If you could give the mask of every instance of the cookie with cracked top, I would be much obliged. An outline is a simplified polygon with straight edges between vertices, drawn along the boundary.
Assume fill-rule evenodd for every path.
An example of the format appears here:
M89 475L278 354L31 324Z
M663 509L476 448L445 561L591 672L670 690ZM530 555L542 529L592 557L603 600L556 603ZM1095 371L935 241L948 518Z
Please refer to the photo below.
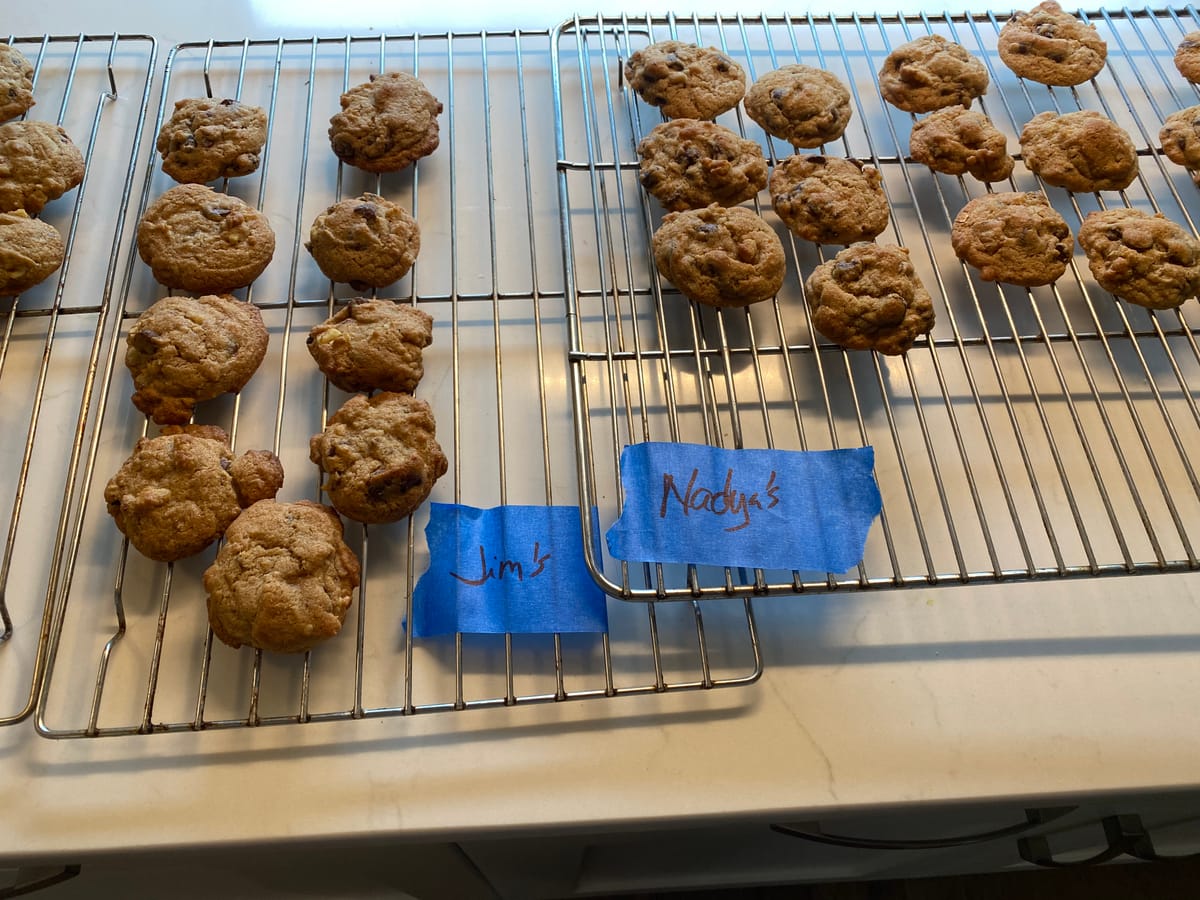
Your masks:
M61 266L64 258L65 246L62 236L54 226L37 219L30 218L24 210L0 213L0 296L6 297L18 295L43 281Z
M625 81L647 103L661 109L664 115L675 118L711 119L737 105L746 92L744 69L718 49L675 40L668 40L649 45L634 52L625 63L623 71Z
M33 94L33 66L25 56L15 47L9 44L0 44L0 123L19 116L35 105Z
M978 269L982 279L1024 286L1048 285L1062 276L1071 257L1074 242L1066 222L1041 194L1032 192L1003 192L983 195L968 202L954 219L951 231L951 245L959 258Z
M1177 46L1173 61L1180 74L1191 83L1200 83L1200 31L1193 31L1184 35Z
M1127 133L1112 120L1092 109L1060 114L1047 111L1039 114L1025 124L1019 137L1025 165L1047 183L1075 192L1090 192L1125 189L1134 181L1138 173L1138 160L1135 146Z
M962 46L936 34L929 34L902 44L891 51L878 74L880 90L885 100L900 109L912 113L923 113L954 105L970 106L974 99L986 93L989 81L985 66Z
M356 290L384 287L404 276L412 268L420 249L420 231L417 223L404 208L374 193L365 193L357 198L347 199L330 206L316 217L311 227L308 241L305 246L324 275L332 281L349 284Z
M1168 309L1176 307L1200 292L1200 243L1183 227L1162 215L1129 208L1114 208L1087 214L1080 228L1079 242L1087 257L1092 275L1105 290L1132 303L1152 309Z
M1048 85L1072 86L1084 83L1099 73L1105 64L1108 47L1095 28L1063 10L1055 0L1048 0L1026 12L1016 12L1002 27L997 42L998 53L1005 64L1020 77Z
M1012 157L1008 154L1007 139L984 113L961 106L954 106L935 111L913 125L910 135L910 154L914 160L938 172L953 175L969 174L984 182L1004 181L1011 175L1014 165Z
M328 133L334 154L344 163L372 173L399 171L435 151L440 144L438 118L444 106L418 78L402 71L371 76L369 81L355 86L340 96L341 111L331 117Z
M263 108L228 98L189 98L176 101L171 117L162 126L156 139L156 149L162 157L162 170L178 183L205 183L218 179L245 176L257 170L267 131L267 115Z
M320 369L335 386L346 392L369 392L373 389L413 394L424 373L422 351L432 343L432 317L422 309L385 299L360 299L353 299L325 321L314 327L307 337L307 348Z
M711 121L679 117L657 125L638 144L641 184L666 210L673 211L702 207L714 202L730 207L752 198L767 184L768 167L758 143L742 138L731 130Z
M744 103L747 114L768 133L801 148L815 148L841 137L851 119L850 92L840 79L830 71L794 63L766 73L756 80L747 92Z
M889 208L879 171L854 159L813 155L794 155L778 162L772 173L769 184L773 207L790 231L803 239L824 244L846 244L873 239L886 229L889 219Z
M31 216L36 216L46 205L79 185L84 177L85 164L81 153L63 127L51 123L33 120L21 120L0 125L0 211L23 209Z

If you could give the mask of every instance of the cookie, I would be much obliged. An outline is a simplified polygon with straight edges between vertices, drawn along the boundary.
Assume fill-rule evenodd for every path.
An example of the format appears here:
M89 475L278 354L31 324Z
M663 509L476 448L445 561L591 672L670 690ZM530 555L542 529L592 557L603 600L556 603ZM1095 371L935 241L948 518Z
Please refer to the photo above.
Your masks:
M432 343L432 316L416 307L383 299L353 299L328 319L311 330L307 339L307 347L318 366L333 385L346 392L369 392L375 390L412 393L423 376L422 350Z
M1076 192L1089 192L1124 189L1134 181L1138 173L1138 161L1135 146L1127 133L1113 121L1097 111L1085 110L1058 115L1052 112L1042 112L1025 124L1020 137L1023 158L1027 167L1047 183Z
M1126 208L1114 208L1087 214L1080 228L1079 242L1087 257L1092 275L1105 290L1132 303L1152 309L1168 309L1176 307L1200 292L1200 243L1185 229L1162 215Z
M236 649L243 645L278 653L302 653L339 634L360 579L360 562L344 541L342 522L331 508L309 501L286 503L263 499L242 512L227 529L224 543L204 575L209 623L216 638Z
M935 34L922 36L897 47L888 55L878 75L880 90L885 100L900 109L912 113L922 113L949 106L969 106L975 98L986 93L989 81L986 67L962 46Z
M0 212L22 209L35 217L46 205L82 183L85 167L82 155L63 128L48 122L25 120L0 125Z
M744 104L747 114L769 134L786 141L799 148L815 148L841 137L851 118L850 93L844 84L831 72L810 66L793 64L765 73L747 91Z
M222 178L232 178L250 174L257 170L267 131L267 114L262 108L232 99L204 98L191 98L177 101L170 119L164 123L157 136L156 149L163 158L162 167L164 172L179 183L203 183Z
M33 94L33 66L21 52L10 44L0 44L0 123L19 116L35 105Z
M872 350L888 355L900 355L910 349L918 338L932 330L935 318L932 300L911 265L908 248L860 241L851 245L815 269L806 281L807 300L812 313L813 326L824 336L846 349Z
M717 49L674 40L669 40L649 45L634 52L625 63L623 71L625 82L647 103L661 109L664 115L674 118L710 119L736 106L745 93L745 75L741 66Z
M758 143L742 138L728 128L709 121L681 117L659 124L638 143L641 185L667 210L676 211L706 206L714 202L728 207L752 198L766 185L768 168Z
M65 246L61 235L52 225L37 219L31 219L23 209L0 214L0 296L5 297L19 295L44 280L61 266L64 258Z
M1011 175L1014 165L1012 157L1008 154L1007 139L983 113L960 106L954 106L935 111L913 125L910 135L910 154L913 159L935 171L951 175L969 174L984 182L1004 181Z
M997 42L998 52L1003 62L1018 76L1047 85L1072 86L1088 81L1104 68L1108 48L1094 27L1063 11L1057 2L1047 0L1027 12L1015 12L1001 29Z
M405 209L375 194L365 193L358 198L345 200L330 206L314 220L306 247L325 276L335 282L348 283L356 290L383 287L396 281L410 270L420 250L420 233L417 223Z
M872 166L862 164L859 160L813 155L796 155L780 161L773 170L769 184L773 207L790 231L803 239L824 244L844 244L873 239L888 226L889 208L879 172Z
M341 111L331 118L328 134L334 154L344 163L369 172L380 173L397 171L434 152L439 144L439 127L437 117L444 108L419 79L406 73L398 72L371 76L368 82L357 85L340 96Z
M952 247L959 258L978 269L982 279L1026 286L1051 284L1064 273L1072 254L1074 242L1066 222L1040 193L1003 192L984 195L967 203L955 218L951 232Z
M249 451L235 458L223 429L210 425L168 426L159 436L139 438L133 452L107 484L104 493L108 513L137 550L150 559L169 562L197 554L219 538L244 508L259 500L273 498L283 483L283 469L276 455L268 451Z
M1176 111L1167 117L1159 133L1159 140L1164 154L1173 162L1193 172L1200 170L1200 105Z
M775 232L755 213L744 207L726 208L714 203L706 208L666 214L652 238L653 257L660 274L686 296L695 301L718 307L743 306L770 298L781 289L785 272L785 258L782 244Z
M1174 57L1174 64L1182 76L1191 83L1200 83L1200 31L1194 31L1184 35L1177 47Z
M436 425L429 405L407 394L381 391L369 398L360 394L349 399L329 420L325 430L310 440L310 458L328 476L322 486L338 512L354 520L371 524L397 521L409 515L427 499L435 483L448 469L447 459L436 440Z
M248 285L264 271L274 254L275 238L266 215L236 197L216 192L204 185L188 184L171 188L149 206L138 227L137 240L139 255L151 268L154 278L163 285L200 294L223 293Z
M137 317L127 337L125 363L131 373L135 390L131 400L137 408L160 424L183 424L189 420L196 404L228 392L240 392L260 365L267 349L268 335L258 308L230 296L205 295L198 298L166 296Z

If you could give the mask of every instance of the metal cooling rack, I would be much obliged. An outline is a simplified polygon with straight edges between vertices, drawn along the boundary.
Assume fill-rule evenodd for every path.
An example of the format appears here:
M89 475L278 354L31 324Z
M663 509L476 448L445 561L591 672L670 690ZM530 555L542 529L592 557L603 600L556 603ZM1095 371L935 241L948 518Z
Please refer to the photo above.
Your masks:
M1109 44L1108 65L1094 81L1069 90L1019 81L999 60L995 42L1006 15L578 18L554 31L559 171L570 316L570 353L582 502L599 507L601 532L614 522L622 502L618 463L622 445L650 439L799 450L874 445L884 509L856 572L836 573L622 565L607 557L592 560L611 595L632 599L667 599L1195 570L1200 532L1200 364L1194 299L1178 310L1153 313L1116 300L1097 286L1078 247L1068 273L1054 286L1028 290L982 282L950 251L949 224L967 200L989 189L976 181L935 174L906 158L913 117L882 102L875 76L893 46L932 31L960 43L986 63L992 83L981 103L1019 156L1020 127L1038 111L1096 109L1117 120L1139 146L1140 178L1122 194L1074 195L1042 184L1019 162L1007 190L1042 190L1075 231L1086 212L1114 204L1158 211L1194 230L1200 218L1200 197L1188 174L1162 156L1157 134L1168 113L1198 103L1197 91L1174 70L1172 55L1181 35L1200 26L1195 9L1086 14ZM775 301L719 312L691 304L657 276L647 247L663 211L638 186L636 144L662 117L621 83L621 62L640 46L673 37L717 47L743 64L749 79L796 61L832 70L852 89L853 117L845 136L823 152L869 160L881 171L892 210L891 226L878 240L907 246L938 311L932 338L899 359L834 347L812 331L801 283L814 267L835 251L790 237L762 192L754 206L785 240L790 274ZM772 163L793 149L763 133L738 107L717 120L761 143Z
M48 36L6 39L33 63L35 105L25 116L63 125L87 161L84 180L78 188L46 206L39 217L62 232L66 248L64 264L54 275L17 298L4 298L0 339L0 390L5 400L0 451L6 463L0 470L0 502L10 515L0 568L0 726L19 722L32 712L46 661L47 639L60 554L80 457L91 382L87 376L99 360L125 218L124 212L135 169L137 141L152 79L156 49L153 38L139 35Z
M280 499L319 498L317 469L308 461L308 442L346 397L327 385L304 348L308 330L353 295L325 280L303 248L310 222L328 204L368 189L408 206L422 227L422 251L411 273L381 296L419 305L434 316L434 344L425 351L425 378L416 393L432 404L451 467L431 499L487 506L504 503L577 504L567 348L568 333L556 199L550 32L507 32L358 38L191 43L170 50L159 108L145 129L148 147L174 101L187 96L233 96L268 109L270 125L259 172L222 187L265 210L277 234L276 258L243 297L261 308L272 339L267 360L239 396L202 405L197 418L227 428L238 450L270 446L282 459L287 477ZM49 670L38 704L37 730L46 737L73 738L356 719L750 684L762 671L750 600L685 608L610 603L610 635L476 636L414 641L402 623L411 618L413 585L428 563L424 508L403 523L366 528L347 522L347 539L363 562L363 582L341 636L297 657L229 650L208 630L201 576L216 550L170 565L154 564L129 549L105 513L102 488L148 426L128 400L132 385L122 362L125 337L134 317L164 293L131 253L121 287L118 323L103 366L80 488L80 510L66 542L62 597L53 622ZM381 178L340 166L328 147L327 124L342 91L381 70L413 71L444 101L441 147L411 169ZM151 152L137 216L171 184Z

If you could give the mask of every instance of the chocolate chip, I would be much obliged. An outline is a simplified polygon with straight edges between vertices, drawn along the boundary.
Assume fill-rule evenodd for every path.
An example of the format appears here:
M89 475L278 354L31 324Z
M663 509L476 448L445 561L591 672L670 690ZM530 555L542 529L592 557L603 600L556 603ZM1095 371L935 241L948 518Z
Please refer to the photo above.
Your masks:
M220 105L225 106L233 106L237 104L236 100L230 98L226 98L221 101Z
M355 214L364 218L369 222L374 221L377 217L377 207L372 203L362 203L353 208Z

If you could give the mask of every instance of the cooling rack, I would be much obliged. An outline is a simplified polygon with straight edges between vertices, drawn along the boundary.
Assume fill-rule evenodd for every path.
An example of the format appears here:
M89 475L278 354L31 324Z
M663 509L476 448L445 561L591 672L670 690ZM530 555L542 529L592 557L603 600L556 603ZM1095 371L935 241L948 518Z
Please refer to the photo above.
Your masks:
M822 449L873 446L884 508L855 571L836 573L621 564L606 555L591 555L595 574L614 597L652 600L1183 571L1196 569L1200 519L1197 306L1155 313L1118 301L1097 286L1078 247L1066 275L1053 286L1029 290L983 282L953 256L949 226L965 202L989 189L974 180L935 174L906 157L913 117L882 102L875 76L891 48L922 34L941 33L985 61L992 83L979 104L1005 134L1017 159L1021 126L1039 111L1099 110L1117 121L1137 144L1141 175L1125 192L1083 196L1043 185L1019 160L1011 180L990 189L1042 191L1075 232L1083 216L1095 209L1122 205L1158 212L1195 231L1200 199L1188 174L1163 156L1157 133L1167 114L1197 103L1197 93L1171 63L1175 46L1200 20L1190 8L1084 13L1108 43L1108 66L1092 81L1074 88L1051 88L1017 79L996 55L997 35L1007 15L677 16L578 18L554 31L559 160L572 385L582 501L599 508L601 533L613 523L623 503L617 462L623 445L646 441L684 441L736 448ZM795 61L831 70L851 88L853 117L843 138L822 151L869 161L880 170L893 215L880 241L908 246L918 274L934 299L938 321L930 338L899 359L842 350L814 334L806 307L802 279L834 251L790 237L763 192L753 205L784 239L790 272L775 301L719 312L691 304L655 274L648 241L663 212L638 186L636 144L662 117L621 82L621 62L639 47L672 37L719 48L746 68L748 80ZM717 120L761 144L772 164L793 149L766 135L737 108Z
M47 205L39 216L63 234L66 250L64 264L52 277L16 298L4 298L0 343L0 389L5 405L0 432L0 506L9 513L0 569L0 726L19 722L32 712L46 657L47 638L59 560L80 453L91 384L88 374L96 365L108 316L129 191L134 180L137 141L153 75L156 45L148 35L74 35L7 38L34 66L34 106L25 117L63 125L83 154L87 168L80 187Z

